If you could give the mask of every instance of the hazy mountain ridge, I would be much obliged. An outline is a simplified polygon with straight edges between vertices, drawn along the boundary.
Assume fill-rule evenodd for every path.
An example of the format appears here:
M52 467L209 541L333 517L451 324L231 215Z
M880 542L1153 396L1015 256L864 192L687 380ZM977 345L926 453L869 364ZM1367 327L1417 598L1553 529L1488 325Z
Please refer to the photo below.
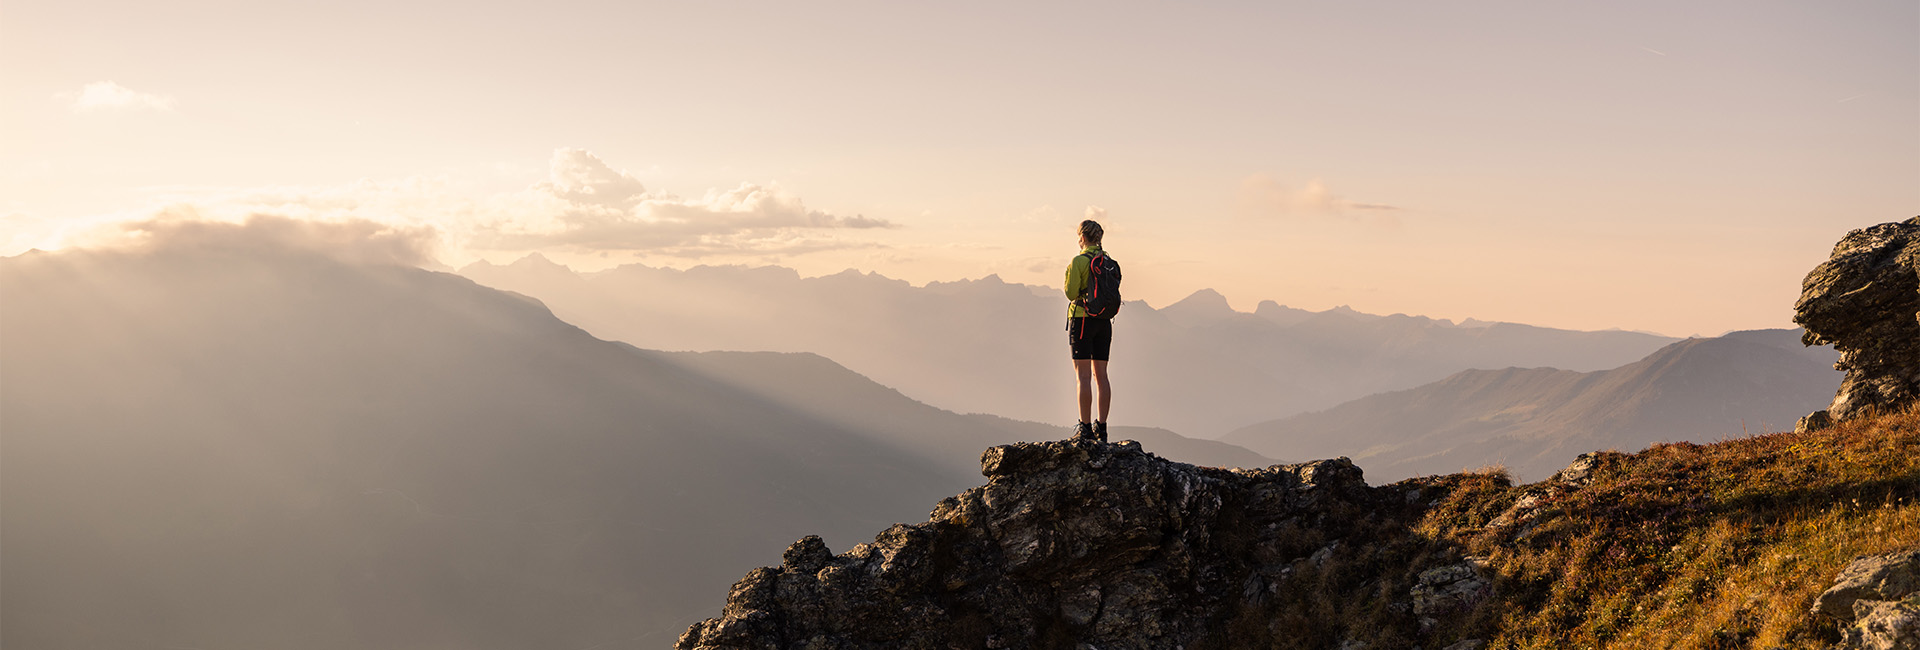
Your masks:
M914 454L585 334L531 302L449 275L407 268L358 266L286 251L180 251L140 255L61 253L0 260L5 295L4 393L5 645L124 644L157 637L208 645L362 647L455 643L472 648L611 641L682 624L684 594L709 589L750 557L802 531L855 535L920 509L917 501L967 485L969 478Z
M185 647L580 647L650 638L657 648L694 617L688 596L722 593L731 576L802 533L849 540L922 512L927 501L974 484L972 458L982 446L1066 430L948 413L916 402L814 354L654 352L594 338L528 296L492 289L453 275L360 260L256 237L270 222L243 227L213 225L228 241L161 241L143 251L34 253L0 260L0 422L0 457L1 633L5 647L128 646L161 640Z
M1071 438L1071 427L1015 420L987 414L957 414L920 403L817 354L805 353L741 352L661 352L634 348L635 352L713 379L779 405L852 431L885 436L883 441L967 475L978 469L973 455L978 449L1012 440L1042 440ZM1148 450L1167 457L1203 465L1261 467L1277 462L1234 444L1188 438L1166 430L1143 427L1114 426L1111 440L1135 440Z
M539 297L563 318L599 335L650 348L681 350L762 350L818 353L919 400L953 411L991 413L1023 420L1071 423L1072 379L1064 358L1064 297L1046 288L1006 283L997 276L919 286L877 275L848 272L809 279L781 267L696 267L684 271L629 265L590 274L573 273L536 255L505 265L475 263L459 272L484 284ZM1629 363L1674 340L1635 332L1579 332L1503 323L1461 323L1402 315L1372 316L1343 307L1314 313L1265 302L1253 313L1235 312L1217 292L1204 290L1159 310L1134 300L1120 312L1114 346L1115 422L1167 428L1189 436L1212 437L1242 426L1337 404L1373 393L1417 386L1468 368L1540 366L1597 371Z
M1519 477L1541 478L1579 454L1596 449L1639 449L1656 442L1711 439L1790 429L1798 417L1827 400L1842 377L1831 365L1838 356L1829 349L1802 347L1797 330L1760 330L1676 342L1639 361L1611 370L1585 373L1547 368L1514 368L1466 371L1418 388L1369 396L1334 408L1243 428L1223 438L1269 455L1299 458L1349 456L1373 469L1378 480L1448 472L1502 462Z
M540 301L445 274L265 245L162 247L143 252L33 254L0 260L0 374L0 494L3 645L133 645L159 639L184 646L396 647L413 646L510 647L635 642L684 622L689 594L714 593L740 569L798 534L821 533L836 541L877 529L968 483L955 460L928 457L997 431L1060 431L1047 425L944 413L814 354L652 352L600 339L558 319ZM1819 352L1778 344L1778 332L1730 334L1725 341L1816 362ZM1768 452L1793 460L1820 440L1798 439ZM1720 346L1690 341L1667 348L1680 360ZM1648 372L1685 378L1686 364L1671 361ZM1908 485L1909 474L1892 474L1867 488Z

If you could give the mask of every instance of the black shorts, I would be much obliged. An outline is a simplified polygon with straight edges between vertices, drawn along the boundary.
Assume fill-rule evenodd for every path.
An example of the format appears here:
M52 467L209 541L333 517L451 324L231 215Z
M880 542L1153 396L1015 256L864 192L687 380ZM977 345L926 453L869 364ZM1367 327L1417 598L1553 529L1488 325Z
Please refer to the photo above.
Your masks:
M1073 359L1078 360L1086 359L1108 361L1113 334L1111 318L1096 318L1076 317L1069 319L1067 329Z

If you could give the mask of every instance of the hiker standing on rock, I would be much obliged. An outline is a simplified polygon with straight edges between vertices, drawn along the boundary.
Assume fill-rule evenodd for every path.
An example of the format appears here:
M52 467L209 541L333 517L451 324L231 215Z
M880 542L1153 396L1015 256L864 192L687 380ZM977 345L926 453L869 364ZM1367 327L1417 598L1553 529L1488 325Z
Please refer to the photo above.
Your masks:
M1065 294L1071 302L1067 330L1077 379L1079 420L1074 433L1075 439L1107 440L1107 418L1112 403L1107 368L1113 333L1111 320L1121 304L1119 289L1121 274L1118 264L1105 253L1101 246L1103 228L1094 220L1084 220L1078 230L1082 250L1072 261L1066 273ZM1094 383L1098 385L1098 419L1092 418Z

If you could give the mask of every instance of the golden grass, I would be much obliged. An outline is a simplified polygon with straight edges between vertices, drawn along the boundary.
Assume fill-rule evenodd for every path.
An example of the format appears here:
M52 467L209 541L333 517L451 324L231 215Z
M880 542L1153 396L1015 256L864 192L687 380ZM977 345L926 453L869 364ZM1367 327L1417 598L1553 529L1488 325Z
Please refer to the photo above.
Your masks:
M1481 632L1492 638L1491 648L1525 649L1570 648L1824 648L1838 638L1838 629L1807 614L1814 600L1855 556L1911 549L1920 544L1920 414L1910 412L1845 423L1815 434L1778 433L1703 445L1684 443L1657 445L1637 454L1604 454L1590 485L1545 496L1533 521L1491 530L1485 526L1532 486L1508 487L1491 472L1463 485L1428 513L1416 529L1430 538L1490 558L1499 595L1470 616L1462 633Z

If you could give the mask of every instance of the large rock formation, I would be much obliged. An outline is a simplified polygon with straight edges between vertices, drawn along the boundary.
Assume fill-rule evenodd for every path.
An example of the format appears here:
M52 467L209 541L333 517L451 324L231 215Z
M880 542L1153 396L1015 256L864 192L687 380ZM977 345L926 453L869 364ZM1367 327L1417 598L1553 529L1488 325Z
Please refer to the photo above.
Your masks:
M679 641L679 650L757 649L835 650L924 648L1099 649L1282 647L1337 648L1363 627L1367 640L1443 649L1469 633L1448 616L1489 596L1491 585L1476 562L1410 530L1408 523L1450 485L1442 478L1369 488L1359 468L1344 458L1253 470L1205 468L1162 460L1131 444L1062 441L993 447L982 458L987 484L941 502L926 523L897 526L836 557L816 537L803 538L786 552L782 566L754 570L733 587L722 617L694 624Z
M1887 223L1850 232L1837 243L1829 260L1819 265L1806 276L1794 319L1808 330L1802 341L1808 345L1833 344L1842 355L1835 367L1848 373L1826 413L1838 421L1877 411L1895 410L1920 401L1920 216L1903 222ZM1802 424L1816 427L1828 419L1817 412Z

